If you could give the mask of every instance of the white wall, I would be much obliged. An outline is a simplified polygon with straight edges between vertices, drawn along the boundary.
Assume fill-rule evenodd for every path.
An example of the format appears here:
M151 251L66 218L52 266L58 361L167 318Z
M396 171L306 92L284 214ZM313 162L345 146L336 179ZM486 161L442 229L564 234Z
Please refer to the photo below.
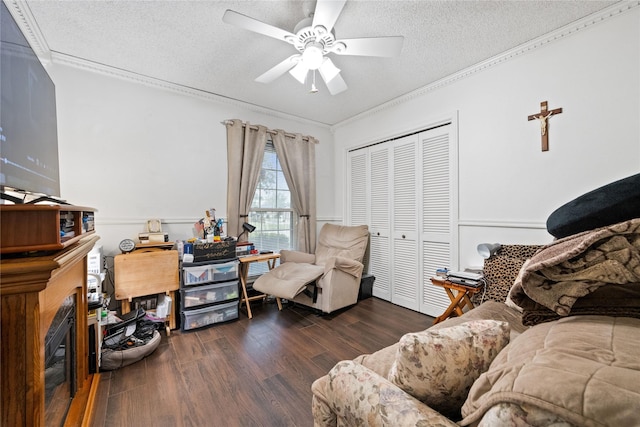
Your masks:
M220 121L235 118L317 137L318 220L339 222L343 216L345 155L347 149L388 138L425 125L456 110L459 118L459 265L479 265L475 249L478 242L487 241L509 243L545 243L551 239L543 226L550 212L573 197L608 182L638 172L640 160L640 7L628 12L580 29L493 65L450 82L432 86L333 128L333 133L325 127L206 96L193 96L103 71L91 70L55 59L49 70L57 87L62 196L72 203L98 208L97 227L107 254L116 253L119 240L138 236L147 218L159 217L173 240L191 236L191 223L200 218L208 207L215 207L222 218L226 215L226 132ZM541 153L538 123L527 121L527 116L537 111L542 100L549 101L550 108L563 107L564 112L550 121L550 151Z
M65 63L55 59L49 69L56 86L58 110L58 126L62 197L73 204L97 208L96 227L106 254L118 254L117 245L124 238L137 238L148 218L160 218L171 240L192 237L192 224L204 215L206 208L215 207L218 217L226 217L226 129L220 121L236 118L253 123L314 136L321 141L316 149L318 190L318 216L320 220L334 218L333 197L333 137L328 128L245 108L236 103L219 101L212 97L196 96L147 84Z
M573 31L559 33L520 54L511 57L461 78L451 78L448 84L436 85L407 97L405 102L395 102L335 127L336 167L336 206L342 211L344 204L345 156L346 150L397 135L432 122L444 113L458 111L459 145L459 255L459 266L480 265L482 260L476 253L477 244L483 242L519 243L548 243L553 238L546 232L545 221L553 210L580 194L610 182L640 172L640 7L631 11ZM541 101L547 100L551 109L562 107L563 113L549 119L549 152L541 152L539 122L527 122L527 116L539 111Z

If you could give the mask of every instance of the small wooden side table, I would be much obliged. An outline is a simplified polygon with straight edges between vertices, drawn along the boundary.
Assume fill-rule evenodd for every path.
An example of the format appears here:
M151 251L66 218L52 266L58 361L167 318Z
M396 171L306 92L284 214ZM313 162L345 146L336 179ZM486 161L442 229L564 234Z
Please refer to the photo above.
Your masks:
M451 302L445 312L434 320L434 325L446 319L455 313L456 315L461 316L463 313L463 308L467 306L472 310L474 306L469 297L470 296L482 290L483 286L471 287L451 282L447 280L436 278L435 277L430 279L434 285L443 287Z
M240 301L240 308L243 302L246 304L248 319L252 319L252 314L250 305L250 301L259 300L264 300L267 295L262 293L249 297L247 290L247 283L250 264L256 262L266 262L270 271L275 267L276 260L281 257L279 253L270 253L266 254L260 254L244 256L238 258L239 262L239 277L242 290L242 295ZM283 309L282 308L281 302L280 298L276 298L279 310Z

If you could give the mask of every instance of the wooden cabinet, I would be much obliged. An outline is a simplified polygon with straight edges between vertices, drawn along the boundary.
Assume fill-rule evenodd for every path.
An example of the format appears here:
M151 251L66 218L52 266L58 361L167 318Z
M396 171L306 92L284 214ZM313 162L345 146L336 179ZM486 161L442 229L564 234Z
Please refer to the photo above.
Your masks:
M66 244L64 249L42 256L14 257L3 256L0 263L1 335L1 370L2 426L45 426L45 337L60 306L68 296L75 296L75 323L76 327L75 342L76 353L74 370L77 392L66 415L65 425L81 425L90 419L91 398L100 377L88 374L87 319L87 277L86 256L99 238L95 235L87 235L71 244ZM7 227L3 217L2 229Z

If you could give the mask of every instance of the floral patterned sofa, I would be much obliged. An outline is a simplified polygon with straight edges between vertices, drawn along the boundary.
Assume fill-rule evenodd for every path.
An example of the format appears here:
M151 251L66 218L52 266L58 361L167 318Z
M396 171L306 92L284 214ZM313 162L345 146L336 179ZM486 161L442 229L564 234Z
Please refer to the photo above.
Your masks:
M313 397L312 408L315 426L534 426L543 427L640 425L640 255L640 218L563 238L543 247L504 247L495 272L488 269L493 281L487 284L489 299L460 317L450 318L426 330L405 335L395 344L368 355L362 355L351 361L342 361L312 385Z

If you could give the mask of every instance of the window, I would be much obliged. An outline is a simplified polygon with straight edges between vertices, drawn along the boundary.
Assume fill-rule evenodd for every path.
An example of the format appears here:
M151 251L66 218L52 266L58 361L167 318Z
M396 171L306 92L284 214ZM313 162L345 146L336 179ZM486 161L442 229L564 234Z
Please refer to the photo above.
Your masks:
M293 233L294 217L291 205L291 195L273 144L270 140L266 146L259 180L249 214L248 222L257 227L249 236L249 240L255 245L258 250L272 250L276 252L282 249L291 249L293 242ZM257 275L267 270L267 263L252 263L250 267L250 275Z

